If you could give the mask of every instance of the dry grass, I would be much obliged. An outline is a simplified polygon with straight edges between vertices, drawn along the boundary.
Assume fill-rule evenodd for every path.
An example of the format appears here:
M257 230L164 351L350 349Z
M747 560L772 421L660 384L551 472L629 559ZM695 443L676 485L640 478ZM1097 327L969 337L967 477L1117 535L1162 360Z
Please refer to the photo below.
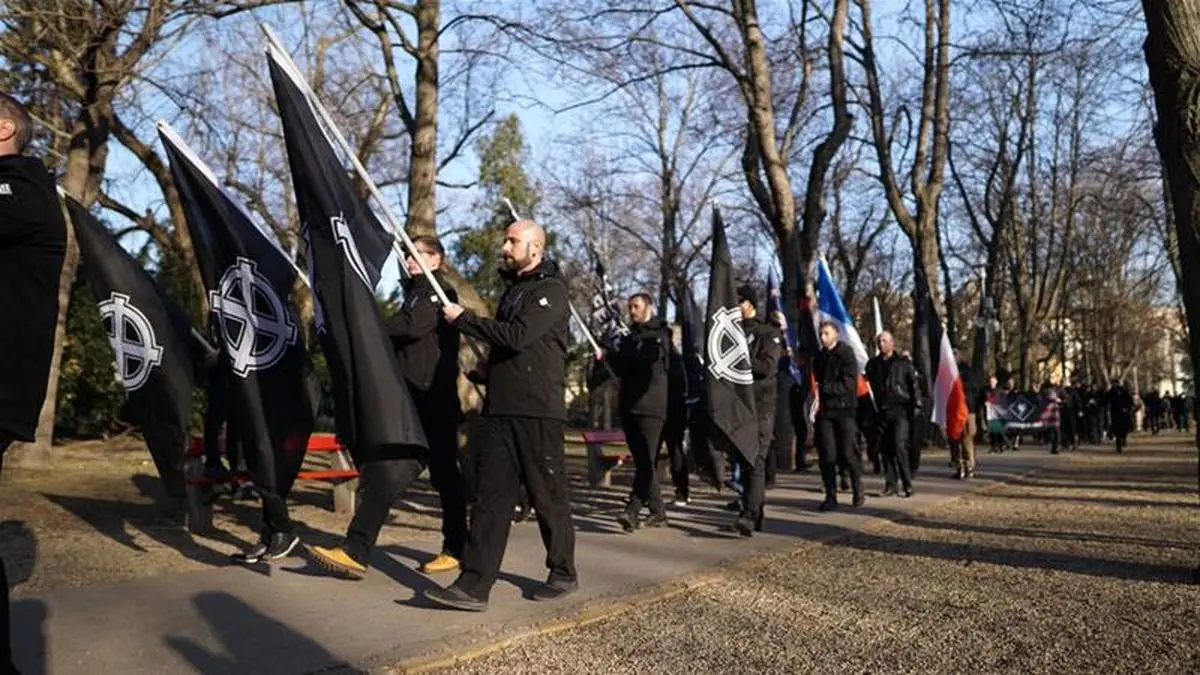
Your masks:
M1200 588L1189 580L1200 560L1200 510L1197 496L1196 453L1181 435L1138 441L1133 452L1118 456L1109 449L1073 454L1046 471L984 492L969 494L871 531L823 544L810 544L731 571L725 580L619 618L549 637L534 639L457 667L454 673L641 673L649 670L674 673L930 672L1200 672Z

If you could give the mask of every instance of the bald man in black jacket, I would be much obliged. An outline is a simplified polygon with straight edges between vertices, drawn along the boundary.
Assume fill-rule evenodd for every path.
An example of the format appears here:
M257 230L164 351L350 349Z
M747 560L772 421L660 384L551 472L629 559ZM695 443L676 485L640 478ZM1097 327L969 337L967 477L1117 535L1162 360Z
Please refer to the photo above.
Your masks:
M58 310L58 293L66 242L66 225L54 180L40 160L22 155L32 136L32 121L24 107L12 97L0 91L0 314L6 318L5 330L0 331L0 468L5 450L15 441L34 442L39 414L46 395ZM10 649L8 581L0 559L0 582L5 596L0 611L0 672L16 673Z

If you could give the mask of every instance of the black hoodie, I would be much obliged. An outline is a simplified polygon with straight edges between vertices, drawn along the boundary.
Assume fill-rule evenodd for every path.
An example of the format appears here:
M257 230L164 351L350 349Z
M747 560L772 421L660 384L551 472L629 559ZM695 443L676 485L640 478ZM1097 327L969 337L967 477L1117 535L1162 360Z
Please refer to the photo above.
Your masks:
M0 333L0 445L6 440L33 441L38 418L46 392L57 318L59 284L66 244L66 226L53 179L38 159L20 155L0 156L0 311L7 325Z
M457 406L457 392L459 335L457 327L447 322L443 316L440 302L429 279L424 274L412 276L406 283L404 303L396 314L388 320L387 327L401 367L416 401L428 401L437 405ZM433 271L434 276L452 304L459 300L455 289L447 283L440 271ZM456 416L447 415L447 419L457 423Z
M670 336L663 324L658 318L652 318L646 322L632 324L629 335L622 337L618 348L611 358L611 364L620 380L618 400L618 409L623 414L665 419L667 415Z
M565 369L569 318L567 286L554 262L545 259L537 268L523 274L504 271L501 276L510 284L500 300L495 318L479 317L469 311L464 312L455 323L464 335L484 340L492 347L487 362L487 392L483 414L491 416L512 416L566 420Z

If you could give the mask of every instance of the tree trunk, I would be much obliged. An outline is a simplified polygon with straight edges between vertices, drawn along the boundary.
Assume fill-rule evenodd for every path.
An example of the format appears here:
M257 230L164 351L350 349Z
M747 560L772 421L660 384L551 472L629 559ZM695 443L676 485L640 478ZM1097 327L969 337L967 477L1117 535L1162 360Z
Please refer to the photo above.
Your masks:
M1154 90L1158 122L1154 131L1169 187L1178 242L1179 260L1189 335L1200 335L1200 230L1200 136L1200 106L1195 96L1200 84L1200 3L1193 1L1142 0L1149 34L1144 45L1151 85ZM1189 351L1194 383L1200 382L1200 340L1189 340ZM1196 430L1196 447L1200 450L1200 423ZM1197 476L1200 484L1200 463Z
M414 236L436 234L436 201L438 109L439 103L438 63L439 59L438 32L440 28L440 3L436 1L416 2L416 18L418 37L415 81L416 93L411 146L408 191L408 233Z

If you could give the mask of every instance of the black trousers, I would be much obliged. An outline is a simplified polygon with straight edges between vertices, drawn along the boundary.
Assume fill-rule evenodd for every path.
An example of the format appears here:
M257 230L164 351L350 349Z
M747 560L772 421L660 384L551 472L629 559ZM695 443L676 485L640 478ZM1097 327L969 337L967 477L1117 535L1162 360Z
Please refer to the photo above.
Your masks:
M920 466L922 451L924 446L928 439L928 425L927 421L928 417L923 418L915 417L908 420L910 435L908 449L910 473L914 475L918 472Z
M789 400L790 416L795 435L795 458L794 465L797 470L804 470L810 466L806 454L810 439L810 431L804 408L804 397L802 389L793 386L789 394Z
M668 455L671 480L677 496L687 500L689 493L689 478L690 470L685 439L687 428L686 411L668 413L668 417L663 433Z
M9 586L4 561L0 557L0 587L3 593L3 601L0 605L0 674L6 675L10 673L14 674L18 673L12 660L11 641L10 597ZM3 456L12 441L0 438L0 476L3 472Z
M622 426L635 466L635 474L628 507L631 512L639 512L642 506L648 507L651 513L662 513L664 509L657 469L659 453L663 441L664 420L657 417L622 414Z
M779 397L776 403L772 437L770 443L770 451L766 464L766 481L774 484L778 471L787 471L791 469L791 457L794 438L793 425L791 414L790 397Z
M574 559L575 533L570 511L569 491L564 452L564 422L560 420L502 416L485 416L480 419L479 443L475 451L477 490L470 531L463 560L463 571L454 584L474 597L486 600L498 576L506 547L521 483L526 484L546 551L546 564L552 580L574 580L576 576Z
M816 422L816 441L821 473L827 501L837 502L838 467L840 467L849 474L854 494L858 495L862 493L861 473L861 463L855 448L857 425L853 415L835 418L819 417Z
M463 560L467 533L466 498L458 463L456 428L448 423L426 424L426 435L431 447L428 457L413 458L409 457L383 458L367 462L360 468L359 505L348 528L345 543L346 553L365 566L392 507L407 491L427 466L430 472L430 482L438 493L442 510L442 553ZM430 416L422 414L422 420L432 420Z
M18 672L12 659L11 640L10 609L9 587L4 562L0 558L0 586L3 590L3 602L0 606L0 675L16 674Z
M909 416L907 411L888 411L878 416L880 457L883 465L886 486L894 489L899 486L907 490L912 488L912 477L910 467L910 456L908 445L912 439L909 424Z

